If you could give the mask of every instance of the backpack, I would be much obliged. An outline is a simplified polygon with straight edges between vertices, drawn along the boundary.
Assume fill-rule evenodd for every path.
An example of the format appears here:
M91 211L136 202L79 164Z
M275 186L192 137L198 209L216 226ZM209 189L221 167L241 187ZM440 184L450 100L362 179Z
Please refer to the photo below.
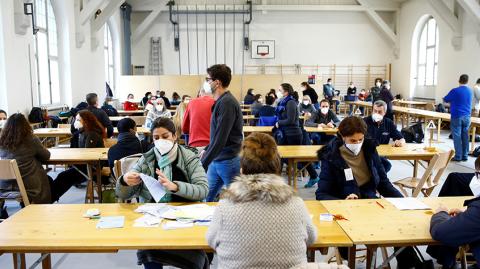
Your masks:
M413 125L402 129L401 132L405 139L407 143L422 143L424 138L424 134L423 130L422 125L421 123L417 123Z
M436 112L446 113L446 110L443 104L442 103L438 103L440 104L437 104L435 111L436 109Z
M29 115L28 114L28 119L30 123L39 123L44 122L43 112L41 108L39 107L33 107Z
M480 146L477 147L472 151L471 156L475 157L479 157L480 155Z

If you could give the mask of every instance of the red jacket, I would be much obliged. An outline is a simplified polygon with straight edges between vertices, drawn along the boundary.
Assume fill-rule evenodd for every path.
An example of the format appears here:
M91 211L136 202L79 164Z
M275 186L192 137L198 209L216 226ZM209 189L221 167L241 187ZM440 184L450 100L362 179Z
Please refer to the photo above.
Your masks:
M125 101L124 104L124 110L130 111L137 110L138 110L138 104L133 102L127 101Z
M190 101L185 112L182 127L182 132L189 135L189 146L196 147L203 147L209 145L210 135L210 120L212 112L212 107L215 101L212 97L208 96L203 96Z

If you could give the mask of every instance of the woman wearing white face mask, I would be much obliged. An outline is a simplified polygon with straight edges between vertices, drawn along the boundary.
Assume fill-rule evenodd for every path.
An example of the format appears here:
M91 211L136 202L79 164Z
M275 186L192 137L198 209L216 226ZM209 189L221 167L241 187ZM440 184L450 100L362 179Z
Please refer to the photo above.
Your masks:
M263 101L262 96L263 95L257 94L254 96L254 100L252 104L251 105L251 111L253 115L258 116L259 111L263 105Z
M302 99L298 106L300 114L303 115L305 115L307 117L311 117L312 114L317 111L313 104L312 105L312 101L309 95L303 95Z
M149 111L146 118L145 125L146 128L151 128L152 123L158 118L172 118L171 112L167 109L162 98L157 98L153 103L150 110Z
M145 174L158 180L166 190L166 194L160 199L159 203L195 201L202 201L207 196L208 190L208 185L205 172L196 153L190 149L176 143L177 138L175 134L175 128L173 123L170 119L162 118L158 118L153 123L151 129L152 136L154 140L155 147L144 154L130 172L127 173L117 181L116 190L117 196L123 199L131 199L135 197L139 197L141 202L155 202L152 196L140 177L140 174ZM138 262L148 268L160 268L164 264L174 265L181 268L195 268L202 269L209 262L204 251L181 251L139 250L137 254Z

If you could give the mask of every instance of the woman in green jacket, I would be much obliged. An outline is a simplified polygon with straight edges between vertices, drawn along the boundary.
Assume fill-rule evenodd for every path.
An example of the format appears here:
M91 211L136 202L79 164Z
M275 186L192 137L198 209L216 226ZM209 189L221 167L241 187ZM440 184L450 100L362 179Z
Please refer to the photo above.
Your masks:
M176 144L175 126L171 119L163 118L158 118L152 123L151 131L155 146L141 157L132 170L121 177L117 183L116 189L116 193L119 198L126 199L131 199L135 197L139 197L141 202L155 202L147 188L140 177L140 174L145 174L158 180L166 190L166 194L160 199L160 203L187 201L191 202L204 200L208 192L208 185L205 172L194 149ZM182 268L191 268L200 269L209 268L209 261L204 251L180 251L158 250L139 250L137 254L139 264L143 264L146 269L155 268L162 268L163 265L170 265Z

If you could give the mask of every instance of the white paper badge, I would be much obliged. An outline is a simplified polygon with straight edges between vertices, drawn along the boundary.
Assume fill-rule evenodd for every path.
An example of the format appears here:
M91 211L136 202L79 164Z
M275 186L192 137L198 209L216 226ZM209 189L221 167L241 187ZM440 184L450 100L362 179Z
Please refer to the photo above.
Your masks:
M354 178L353 173L351 168L346 168L348 169L344 169L346 181L350 181L355 179Z

